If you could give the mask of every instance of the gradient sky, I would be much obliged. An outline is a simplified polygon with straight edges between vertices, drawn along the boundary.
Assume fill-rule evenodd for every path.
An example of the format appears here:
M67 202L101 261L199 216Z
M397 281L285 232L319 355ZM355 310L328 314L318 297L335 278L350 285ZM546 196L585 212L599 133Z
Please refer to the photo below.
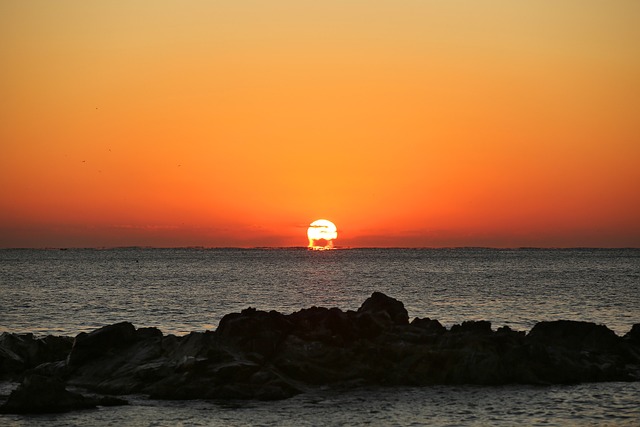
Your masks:
M264 1L62 0L58 1L0 1L0 247L207 246L306 246L306 225L318 218L331 219L339 228L338 246L553 246L640 246L640 2L636 0L449 1L385 0Z

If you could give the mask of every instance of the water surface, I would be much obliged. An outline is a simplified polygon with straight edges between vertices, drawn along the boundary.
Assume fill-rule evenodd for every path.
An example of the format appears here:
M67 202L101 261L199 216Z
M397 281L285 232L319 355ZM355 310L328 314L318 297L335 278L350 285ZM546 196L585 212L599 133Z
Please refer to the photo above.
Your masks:
M640 250L535 250L445 249L431 250L363 249L326 251L284 250L117 249L107 250L0 250L0 330L71 335L120 321L130 321L137 326L155 326L167 333L184 334L195 330L214 329L222 316L249 306L288 313L314 305L355 310L374 291L381 291L404 302L410 316L436 318L447 326L467 320L490 320L496 327L507 325L520 330L529 330L537 321L561 319L585 320L605 324L619 334L623 334L640 321Z
M381 291L404 302L411 317L437 318L447 327L466 320L490 320L495 328L505 324L519 330L528 330L540 320L569 319L604 323L621 336L640 320L640 250L537 250L441 249L437 250L361 249L316 252L298 249L279 250L199 249L129 249L97 250L0 250L0 331L71 335L120 321L129 321L138 326L157 326L166 333L180 334L214 328L224 314L251 306L288 313L314 305L355 310L373 291ZM323 425L542 426L640 426L640 383L602 383L571 386L441 387L346 390L317 389L281 402L213 402L209 401L163 402L133 396L130 406L42 416L0 416L0 425L32 426L100 425L163 426ZM4 396L12 385L5 385Z

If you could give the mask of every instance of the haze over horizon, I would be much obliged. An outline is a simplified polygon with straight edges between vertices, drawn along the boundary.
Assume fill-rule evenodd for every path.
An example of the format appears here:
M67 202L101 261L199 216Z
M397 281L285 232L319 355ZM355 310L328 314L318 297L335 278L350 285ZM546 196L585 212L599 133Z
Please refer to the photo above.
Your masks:
M339 230L336 247L640 247L640 129L637 122L640 109L640 2L580 0L517 3L503 0L449 2L330 0L323 2L237 0L232 2L123 0L36 2L0 2L0 247L275 247L306 246L308 224L321 217L333 221Z

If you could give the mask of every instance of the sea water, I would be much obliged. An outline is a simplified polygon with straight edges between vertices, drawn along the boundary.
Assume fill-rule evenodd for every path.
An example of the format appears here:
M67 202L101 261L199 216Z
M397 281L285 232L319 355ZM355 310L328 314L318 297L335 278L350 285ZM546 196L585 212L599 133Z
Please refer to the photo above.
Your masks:
M214 329L223 315L249 307L290 313L313 305L355 310L373 291L380 291L403 302L411 317L435 317L447 327L466 320L490 320L494 328L504 325L527 332L537 321L563 319L582 320L605 324L621 336L640 321L640 249L576 249L566 250L520 249L508 250L480 249L359 249L316 251L301 249L126 249L0 250L0 331L71 336L119 321L129 321L139 327L156 326L166 333L178 334ZM636 383L608 383L553 387L437 387L341 391L322 389L281 402L158 402L132 396L133 405L121 408L105 408L62 415L34 417L4 416L0 419L16 425L50 424L211 425L355 424L394 425L635 425L640 423L640 386Z

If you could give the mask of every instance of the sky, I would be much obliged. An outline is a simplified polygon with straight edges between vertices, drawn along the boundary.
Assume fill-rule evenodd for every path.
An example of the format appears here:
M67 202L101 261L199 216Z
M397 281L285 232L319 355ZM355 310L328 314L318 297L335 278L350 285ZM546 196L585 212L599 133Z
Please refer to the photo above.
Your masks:
M319 217L333 221L338 229L337 247L483 247L640 247L640 2L633 0L446 1L424 0L244 0L222 1L110 0L4 1L0 8L0 247L204 246L209 247L307 246L307 226Z

